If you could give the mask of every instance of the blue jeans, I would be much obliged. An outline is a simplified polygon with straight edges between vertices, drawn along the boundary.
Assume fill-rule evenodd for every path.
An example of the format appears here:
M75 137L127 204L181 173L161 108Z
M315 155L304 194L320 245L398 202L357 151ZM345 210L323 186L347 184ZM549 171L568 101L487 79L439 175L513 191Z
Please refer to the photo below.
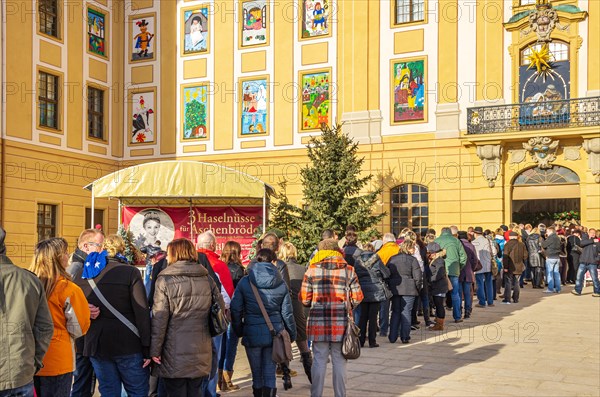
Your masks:
M231 325L228 326L227 332L222 340L222 343L218 368L222 370L229 371L233 371L233 367L235 362L237 351L239 339L233 330Z
M546 274L548 286L547 288L549 291L560 292L561 290L561 279L559 271L560 258L546 258Z
M355 324L357 324L358 326L359 322L361 313L361 310L360 305L353 309L353 315Z
M379 316L379 320L380 336L387 336L388 332L389 325L390 311L390 300L384 300L381 305Z
M205 396L216 397L217 395L217 386L218 378L217 371L218 363L220 359L221 349L221 345L223 334L212 338L213 350L212 362L211 369L210 377L207 384L206 382L207 388L205 392Z
M490 272L481 273L475 274L477 285L477 297L479 301L479 305L484 306L487 304L489 305L493 304L493 297L492 273Z
M471 313L472 309L472 297L471 293L472 289L472 282L460 282L460 287L459 287L462 298L464 302L464 310L465 314L470 313ZM453 306L454 308L454 304L453 302Z
M0 397L34 397L34 386L33 381L25 385L17 388L4 390L0 391Z
M458 278L458 276L448 276L452 285L451 297L452 299L453 319L457 320L461 318L461 293Z
M89 358L78 353L76 355L76 367L74 373L74 381L71 392L71 397L90 397L94 394L95 386L95 379L94 370Z
M598 277L598 265L594 264L590 264L580 263L577 272L575 290L577 293L581 294L584 285L585 277L586 272L590 272L593 282L593 292L600 295L600 281Z
M273 389L276 388L276 365L272 358L272 346L267 347L245 347L248 361L251 369L252 377L252 387L255 388L260 389L264 387Z
M410 340L411 322L411 312L416 299L416 297L403 295L404 296L395 295L391 298L392 306L392 314L390 322L390 326L389 339L391 343L395 343L398 337L399 333L402 341Z
M107 359L96 357L90 357L99 385L99 391L102 396L121 396L122 384L129 397L147 397L149 388L149 373L148 368L142 368L143 364L143 358L141 352L136 354L114 357L111 359Z

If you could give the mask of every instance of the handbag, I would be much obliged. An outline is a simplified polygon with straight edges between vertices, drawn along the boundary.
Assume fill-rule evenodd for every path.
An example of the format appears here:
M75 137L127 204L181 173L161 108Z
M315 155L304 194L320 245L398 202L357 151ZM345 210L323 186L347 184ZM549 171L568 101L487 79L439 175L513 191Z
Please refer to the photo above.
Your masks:
M483 266L480 261L481 260L477 259L477 262L474 269L472 270L475 272L482 270Z
M393 296L393 294L387 284L384 280L380 280L380 282L382 286L386 300L390 300Z
M353 312L351 307L349 290L350 292L350 282L347 267L346 270L346 286L345 284L346 298L347 326L342 341L342 356L348 360L360 358L361 348L359 337L360 335L360 328L355 323L353 319Z
M213 337L220 335L226 332L229 325L229 321L224 311L219 303L218 299L213 292L216 285L209 275L208 279L211 290L211 304L209 316L209 330L212 338Z
M491 270L493 277L496 277L498 274L498 265L494 257L491 242L488 238L488 243L490 251L491 263Z
M448 289L448 292L451 292L453 290L453 286L452 283L447 275L446 276L447 285Z
M293 358L291 343L291 339L287 330L283 329L278 333L275 330L265 308L261 298L255 285L250 282L251 288L259 306L261 312L273 339L272 348L272 360L278 364L285 364L292 360Z

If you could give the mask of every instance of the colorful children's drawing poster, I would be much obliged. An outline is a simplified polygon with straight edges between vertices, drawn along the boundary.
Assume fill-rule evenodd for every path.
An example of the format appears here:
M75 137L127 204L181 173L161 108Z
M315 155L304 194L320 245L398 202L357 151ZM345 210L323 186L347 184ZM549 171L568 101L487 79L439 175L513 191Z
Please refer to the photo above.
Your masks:
M157 43L157 39L155 36L155 14L149 14L132 17L130 25L131 43L131 52L130 61L145 61L155 59L155 44Z
M241 80L241 128L240 135L243 136L263 134L268 134L268 88L266 76L265 78L254 78L251 80Z
M191 85L183 86L182 91L183 102L182 107L183 140L208 139L208 88L206 84L196 85Z
M103 57L107 57L105 38L105 14L89 7L87 10L88 50L89 52Z
M130 99L131 128L130 131L130 144L141 144L156 143L156 113L155 102L156 94L154 90L151 91L143 92L135 92L131 94Z
M391 64L392 84L392 123L408 122L413 121L426 121L426 100L425 93L426 77L425 73L426 69L426 62L424 58L419 59L399 60L393 60Z
M300 92L302 99L301 104L300 131L319 129L323 123L329 125L330 121L330 92L331 70L320 70L322 71L302 72L300 74L301 92Z
M196 7L183 9L183 19L182 23L183 31L182 38L183 36L183 54L186 55L208 52L209 44L209 5L202 5Z
M328 36L331 34L329 25L330 9L330 0L300 0L301 8L301 39L306 39L318 37Z
M241 3L241 9L242 35L240 45L244 47L256 46L268 44L268 24L266 0L258 0L256 1L246 1Z

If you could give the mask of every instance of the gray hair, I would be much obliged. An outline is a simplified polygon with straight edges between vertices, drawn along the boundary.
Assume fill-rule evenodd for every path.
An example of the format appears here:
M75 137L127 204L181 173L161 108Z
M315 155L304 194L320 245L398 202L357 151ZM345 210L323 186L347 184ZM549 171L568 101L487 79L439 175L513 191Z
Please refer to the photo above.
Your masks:
M392 233L385 233L382 239L383 243L390 242L395 242L396 240L395 235Z
M453 226L450 227L451 234L453 235L457 235L459 231L459 228L458 227L453 225Z
M197 240L197 248L210 249L214 248L214 246L216 243L216 237L212 231L208 230L198 235Z

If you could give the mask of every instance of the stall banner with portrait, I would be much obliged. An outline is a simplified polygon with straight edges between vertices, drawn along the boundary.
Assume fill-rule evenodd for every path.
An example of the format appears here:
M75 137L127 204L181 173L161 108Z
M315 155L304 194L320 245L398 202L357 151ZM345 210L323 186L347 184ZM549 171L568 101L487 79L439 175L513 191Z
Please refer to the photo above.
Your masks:
M212 230L217 239L217 253L220 253L225 243L231 240L238 242L242 248L242 257L244 264L248 263L248 255L252 247L254 231L262 224L262 207L258 206L242 207L192 207L190 217L190 207L122 207L122 214L123 225L131 231L134 237L134 244L139 248L153 244L166 251L168 243L178 238L196 239L198 235L208 230Z

